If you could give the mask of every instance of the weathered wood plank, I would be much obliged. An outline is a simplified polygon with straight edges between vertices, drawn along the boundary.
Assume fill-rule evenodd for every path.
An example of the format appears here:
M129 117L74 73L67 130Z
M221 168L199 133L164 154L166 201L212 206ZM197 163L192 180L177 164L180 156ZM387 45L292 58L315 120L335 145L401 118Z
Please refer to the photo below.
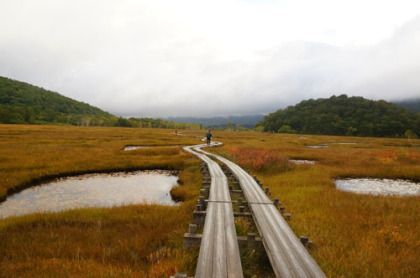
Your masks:
M228 212L225 218L225 233L226 239L225 243L228 255L227 258L228 273L228 277L242 277L242 266L237 260L236 247L239 251L239 247L237 244L237 238L235 225L234 221L234 217L229 217L231 215L233 216L233 211L232 204L227 203L226 203L220 205L224 206L224 210Z

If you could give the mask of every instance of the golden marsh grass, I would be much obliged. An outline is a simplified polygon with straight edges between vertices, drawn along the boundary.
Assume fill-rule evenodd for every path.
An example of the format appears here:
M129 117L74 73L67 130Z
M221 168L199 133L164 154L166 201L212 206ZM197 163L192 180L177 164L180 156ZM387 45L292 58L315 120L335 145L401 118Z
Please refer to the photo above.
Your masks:
M149 205L136 205L104 209L81 209L57 213L28 215L0 220L0 277L166 277L180 270L193 274L196 251L182 252L182 237L191 221L201 182L198 160L174 145L199 144L199 139L173 135L170 130L112 128L95 128L0 125L0 196L4 196L9 188L13 188L49 177L86 172L103 172L130 169L178 169L182 186L175 188L172 193L176 198L185 201L180 207L168 207ZM225 143L224 147L211 150L234 160L240 164L249 161L250 169L270 190L273 198L278 198L292 215L290 225L297 235L308 235L315 243L311 253L329 277L417 277L420 272L420 215L420 197L395 197L360 195L336 190L333 179L339 177L361 177L400 178L420 181L420 140L295 135L248 132L224 132L214 131L214 139ZM294 165L287 162L287 158L315 160L316 165ZM154 146L127 152L122 149L129 145ZM328 143L327 148L311 149L306 146ZM270 159L249 159L248 154L257 157L259 153ZM246 223L236 223L245 230L251 226ZM193 131L188 135L204 135Z

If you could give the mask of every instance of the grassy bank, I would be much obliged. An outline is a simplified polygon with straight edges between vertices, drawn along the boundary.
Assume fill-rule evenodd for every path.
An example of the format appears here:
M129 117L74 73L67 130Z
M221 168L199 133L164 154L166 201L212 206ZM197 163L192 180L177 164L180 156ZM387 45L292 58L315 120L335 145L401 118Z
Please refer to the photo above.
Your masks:
M418 212L420 208L420 197L395 197L360 195L336 190L333 179L339 177L370 177L395 179L400 178L420 181L420 140L389 139L289 135L226 132L215 135L225 143L224 147L214 151L232 159L259 177L263 184L270 187L273 198L278 198L292 215L290 225L297 235L307 235L316 243L311 252L315 259L328 276L335 277L418 277L420 270L420 216ZM316 165L295 165L287 162L287 158L316 160ZM305 146L327 144L326 148L313 149Z

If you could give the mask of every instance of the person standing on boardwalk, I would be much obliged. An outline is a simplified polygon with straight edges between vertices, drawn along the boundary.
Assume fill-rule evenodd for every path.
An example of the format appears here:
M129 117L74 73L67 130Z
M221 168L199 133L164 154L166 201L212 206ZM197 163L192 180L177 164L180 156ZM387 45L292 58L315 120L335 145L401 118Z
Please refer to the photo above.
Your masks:
M211 130L208 130L207 134L206 132L207 145L210 145L212 136Z

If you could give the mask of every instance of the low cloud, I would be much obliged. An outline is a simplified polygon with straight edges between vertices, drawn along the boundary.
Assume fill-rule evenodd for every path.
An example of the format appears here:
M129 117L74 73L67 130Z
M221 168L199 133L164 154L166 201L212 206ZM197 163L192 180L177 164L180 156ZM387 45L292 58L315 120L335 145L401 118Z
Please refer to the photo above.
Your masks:
M235 55L210 39L207 33L168 10L163 10L151 3L133 6L133 1L122 1L120 5L99 4L83 9L77 8L86 2L75 0L72 4L52 10L33 6L34 17L44 19L37 22L24 22L17 26L4 26L5 22L18 22L10 18L2 18L0 31L8 30L0 39L0 75L38 85L122 116L196 116L241 115L271 112L310 98L328 97L334 94L356 95L374 99L394 100L420 97L420 83L418 79L420 72L420 17L416 17L394 31L393 35L377 43L368 45L336 45L299 39L273 43L257 51L248 51L246 55ZM55 1L44 1L47 6L55 5ZM88 13L100 6L100 12ZM336 31L329 30L328 34L334 35ZM31 1L24 2L31 7ZM234 41L234 33L230 39Z

